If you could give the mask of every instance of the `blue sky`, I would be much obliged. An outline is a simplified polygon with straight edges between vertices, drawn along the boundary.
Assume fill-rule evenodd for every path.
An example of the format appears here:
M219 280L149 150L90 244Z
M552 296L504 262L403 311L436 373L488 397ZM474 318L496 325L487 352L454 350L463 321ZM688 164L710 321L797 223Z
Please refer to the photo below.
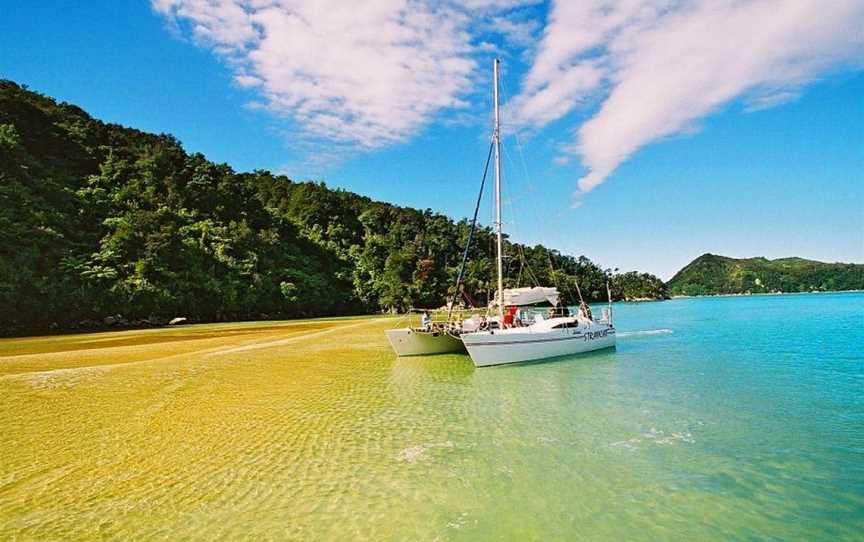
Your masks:
M845 11L800 1L754 0L722 11L694 0L681 10L588 9L550 3L475 0L470 7L417 4L410 16L383 1L376 9L342 14L313 2L274 0L265 8L242 0L125 2L0 2L0 75L82 107L98 118L150 131L176 134L186 148L242 170L271 169L299 180L316 179L386 201L444 212L456 218L470 214L488 144L490 60L497 54L504 60L506 229L515 239L587 256L605 266L648 271L666 278L704 251L734 256L800 256L829 261L864 261L864 75L864 43L857 28L864 24L864 5L849 1ZM302 13L300 28L285 13ZM723 49L731 34L736 47ZM481 214L488 223L491 205Z

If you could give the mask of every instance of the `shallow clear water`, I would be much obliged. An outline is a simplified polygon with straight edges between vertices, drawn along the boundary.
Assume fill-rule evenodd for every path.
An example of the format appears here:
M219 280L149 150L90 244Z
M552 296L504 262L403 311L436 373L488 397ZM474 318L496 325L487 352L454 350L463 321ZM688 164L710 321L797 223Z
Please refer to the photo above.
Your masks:
M394 359L382 335L393 320L352 320L276 325L198 326L186 329L0 341L0 537L177 539L250 536L259 539L373 539L466 540L489 539L861 539L864 534L864 293L687 299L615 306L618 349L552 362L475 369L465 355Z

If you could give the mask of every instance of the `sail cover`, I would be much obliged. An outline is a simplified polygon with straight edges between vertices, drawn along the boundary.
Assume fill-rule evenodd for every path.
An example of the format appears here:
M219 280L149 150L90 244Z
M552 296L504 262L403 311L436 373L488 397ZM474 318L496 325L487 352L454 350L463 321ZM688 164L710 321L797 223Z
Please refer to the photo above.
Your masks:
M553 305L557 305L559 298L559 293L556 287L522 287L524 288L504 289L503 294L503 302L505 306L519 306L546 303ZM497 294L495 299L498 299Z

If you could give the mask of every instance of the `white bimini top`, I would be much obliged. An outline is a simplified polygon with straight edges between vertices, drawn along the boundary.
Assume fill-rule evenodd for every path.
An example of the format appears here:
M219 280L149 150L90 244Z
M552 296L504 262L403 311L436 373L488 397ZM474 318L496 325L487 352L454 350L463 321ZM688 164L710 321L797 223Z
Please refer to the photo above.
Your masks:
M547 302L553 306L558 305L559 293L556 287L524 287L523 288L503 289L503 302L504 306L521 306L538 304ZM497 291L494 299L498 299Z

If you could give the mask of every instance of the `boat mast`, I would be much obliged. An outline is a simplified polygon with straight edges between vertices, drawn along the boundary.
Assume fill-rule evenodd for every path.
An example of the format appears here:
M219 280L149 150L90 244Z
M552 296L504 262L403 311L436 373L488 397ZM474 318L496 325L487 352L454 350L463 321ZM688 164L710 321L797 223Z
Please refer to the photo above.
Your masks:
M493 62L493 81L494 121L494 128L493 135L495 146L495 195L496 217L495 222L497 238L497 275L498 289L497 302L499 315L503 316L503 258L502 225L501 182L500 139L499 106L498 79L498 70L500 61L496 58Z

